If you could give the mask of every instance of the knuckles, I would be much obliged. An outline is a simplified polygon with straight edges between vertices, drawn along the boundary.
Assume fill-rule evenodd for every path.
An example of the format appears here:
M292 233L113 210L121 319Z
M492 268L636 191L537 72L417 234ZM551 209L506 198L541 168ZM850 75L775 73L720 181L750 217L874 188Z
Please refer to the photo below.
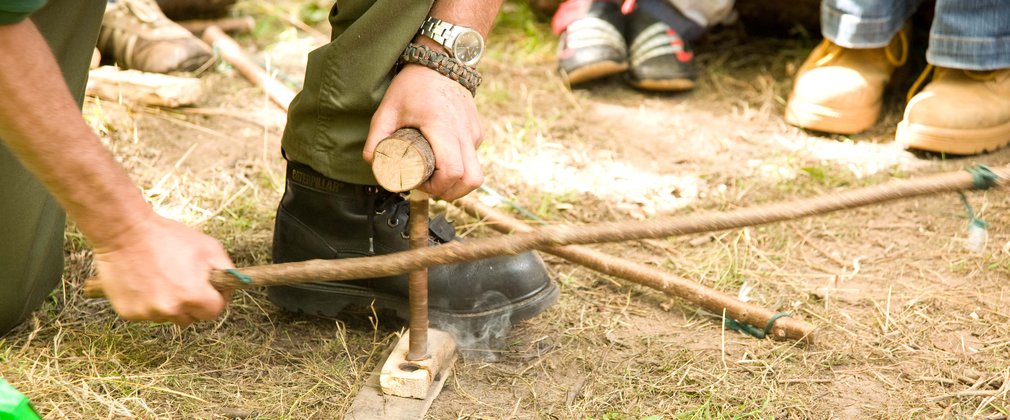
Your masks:
M484 180L484 175L480 172L471 172L464 177L462 181L463 186L468 190L471 191L481 186Z
M451 164L447 164L439 169L443 178L448 181L457 181L461 179L464 175L464 169L462 166Z

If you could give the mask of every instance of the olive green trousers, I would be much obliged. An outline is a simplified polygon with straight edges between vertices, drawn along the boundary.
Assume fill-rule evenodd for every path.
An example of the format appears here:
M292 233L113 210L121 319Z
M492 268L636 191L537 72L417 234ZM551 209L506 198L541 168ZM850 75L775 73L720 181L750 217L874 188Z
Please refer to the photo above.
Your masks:
M286 158L308 165L325 176L341 181L356 184L377 185L370 168L361 156L371 119L390 83L399 56L414 37L432 5L433 0L338 0L332 9L329 20L332 27L332 39L330 43L310 53L303 89L291 103L282 143Z
M63 237L65 218L63 211L34 176L26 170L0 141L0 336L21 322L42 303L60 281L63 270ZM46 6L30 17L42 33L56 57L66 82L79 105L83 99L88 69L95 45L106 0L50 0ZM17 59L17 57L1 57L0 61Z

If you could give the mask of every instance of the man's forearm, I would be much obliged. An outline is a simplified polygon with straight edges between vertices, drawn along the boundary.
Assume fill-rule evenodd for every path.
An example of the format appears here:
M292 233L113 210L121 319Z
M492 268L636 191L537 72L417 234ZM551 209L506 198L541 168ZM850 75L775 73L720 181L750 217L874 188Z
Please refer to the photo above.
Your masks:
M431 16L447 22L472 28L478 32L486 39L503 2L502 0L436 0L430 13ZM424 36L418 35L415 41L433 48L443 48L438 44Z
M458 25L466 26L475 29L486 39L503 2L502 0L436 0L430 12L430 16Z
M32 22L27 20L17 24L0 26L0 99L0 137L19 159L51 192L86 236L98 247L106 244L121 233L140 223L153 213L127 175L86 124L61 75L61 71L44 39Z

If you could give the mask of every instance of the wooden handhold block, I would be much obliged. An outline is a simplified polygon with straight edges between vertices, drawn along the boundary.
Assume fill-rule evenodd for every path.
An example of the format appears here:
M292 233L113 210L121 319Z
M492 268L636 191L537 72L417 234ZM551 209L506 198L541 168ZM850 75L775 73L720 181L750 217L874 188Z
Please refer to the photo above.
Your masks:
M409 349L409 331L402 334L392 352L383 365L380 376L380 387L385 394L418 399L424 399L428 396L431 385L441 379L441 375L447 374L453 361L456 349L456 344L452 336L448 333L440 330L428 328L428 350L430 357L420 361L407 361L406 356Z
M401 128L385 139L379 142L375 149L372 170L379 184L388 191L395 192L402 192L414 189L426 181L433 173L435 166L435 160L430 144L416 128Z

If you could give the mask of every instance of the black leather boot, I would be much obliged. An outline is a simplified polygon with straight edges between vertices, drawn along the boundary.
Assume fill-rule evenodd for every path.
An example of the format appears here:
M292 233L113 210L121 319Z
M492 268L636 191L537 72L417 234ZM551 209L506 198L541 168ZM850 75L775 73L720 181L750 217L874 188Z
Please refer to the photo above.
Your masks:
M273 246L273 261L279 263L318 259L333 259L386 254L408 249L407 223L409 204L403 197L377 187L344 183L324 177L305 165L288 162L286 189L277 212ZM549 278L543 261L533 252L429 268L429 317L431 326L475 337L503 334L515 322L533 317L546 309L557 300L559 289ZM376 309L390 309L405 320L408 315L408 289L406 274L395 277L271 287L267 290L270 301L287 310L334 318L349 305L368 307L374 303ZM456 240L453 226L440 215L430 223L431 244L436 245Z

